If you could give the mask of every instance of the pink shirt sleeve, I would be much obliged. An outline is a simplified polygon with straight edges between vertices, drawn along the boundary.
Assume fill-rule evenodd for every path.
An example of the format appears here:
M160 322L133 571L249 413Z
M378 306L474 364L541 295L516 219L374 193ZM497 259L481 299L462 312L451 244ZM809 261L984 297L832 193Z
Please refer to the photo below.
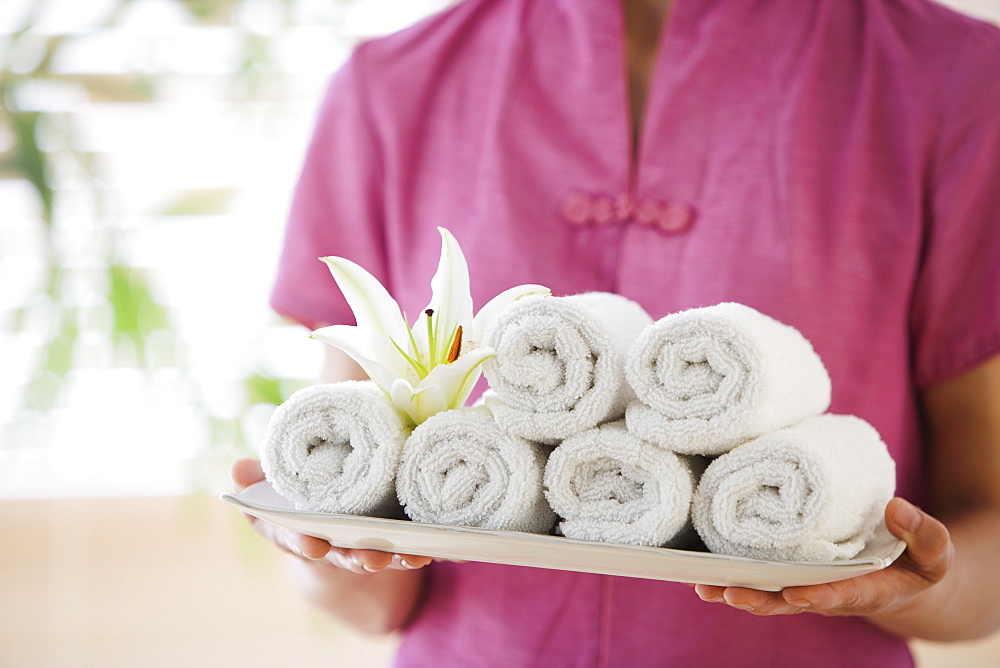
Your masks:
M355 53L332 79L320 109L317 123L294 195L270 303L275 310L311 328L332 324L353 324L353 316L327 267L317 258L329 255L346 257L356 262L385 283L386 267L382 221L382 175L381 152L366 108L359 59Z
M958 375L1000 351L1000 75L1000 32L985 24L965 45L965 50L957 55L943 107L941 128L929 177L928 209L929 223L924 242L924 257L914 290L911 322L915 353L914 365L917 384L922 389Z

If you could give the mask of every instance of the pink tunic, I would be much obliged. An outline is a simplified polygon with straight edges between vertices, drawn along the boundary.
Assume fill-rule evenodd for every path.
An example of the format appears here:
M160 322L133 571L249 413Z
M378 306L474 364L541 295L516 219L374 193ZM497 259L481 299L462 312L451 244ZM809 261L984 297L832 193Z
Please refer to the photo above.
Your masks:
M467 0L403 33L365 43L332 81L296 195L272 306L308 325L351 321L350 312L318 255L349 256L380 277L411 316L426 304L440 242L434 226L448 226L468 255L476 304L517 283L542 283L560 295L589 290L614 291L640 302L655 318L684 308L739 301L798 328L812 341L832 374L834 412L857 414L878 427L897 462L900 494L921 501L923 468L915 392L973 367L1000 349L1000 32L923 0L677 0L659 49L637 155L632 154L620 0ZM907 644L855 618L793 617L762 618L702 601L685 585L484 564L435 565L422 609L406 631L400 665L909 665Z

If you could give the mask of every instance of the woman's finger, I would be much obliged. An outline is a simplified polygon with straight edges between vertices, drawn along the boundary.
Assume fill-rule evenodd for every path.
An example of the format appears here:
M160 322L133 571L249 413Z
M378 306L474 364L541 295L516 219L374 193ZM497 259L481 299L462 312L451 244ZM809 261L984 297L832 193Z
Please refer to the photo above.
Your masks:
M359 566L362 572L374 573L385 569L404 570L413 570L421 568L431 563L432 559L426 556L383 552L371 550L352 549L348 551L352 560Z
M891 533L907 543L906 552L887 569L863 577L808 587L796 587L784 589L783 596L791 605L829 615L855 615L882 612L915 595L942 579L948 570L953 559L954 548L947 528L939 521L903 499L895 498L887 505L885 516L886 524Z
M265 478L263 470L259 461L252 459L238 459L231 464L230 474L237 492L241 491L253 484L261 481Z
M398 554L393 556L398 562L399 568L406 570L413 570L421 568L428 565L434 561L431 557L420 555Z
M782 597L781 592L768 592L743 588L698 584L694 586L697 595L706 602L720 603L758 615L783 615L798 614L804 611L787 603Z
M918 594L945 576L954 557L954 548L947 528L938 520L901 498L894 498L885 509L885 522L891 533L906 542L907 550L888 568L860 577L834 582L808 586L789 587L778 593L764 592L745 588L696 585L696 593L705 601L725 604L759 615L781 615L809 611L831 616L846 615L870 615L886 611Z
M300 534L245 514L252 525L261 535L280 548L294 555L313 561L325 559L333 565L359 573L375 573L388 568L407 570L422 568L433 560L429 557L417 555L396 554L373 550L334 548L327 541L307 535ZM258 460L250 459L241 459L234 462L231 467L231 475L237 492L251 485L264 480L264 473Z
M940 521L903 499L895 497L887 506L885 516L887 526L892 534L906 542L907 548L901 563L931 583L939 582L948 571L954 558L954 548L947 527Z
M311 560L323 559L331 549L331 545L327 541L295 532L251 516L250 521L255 530L270 542L287 552L296 556Z
M274 544L289 553L311 560L318 560L324 558L330 550L330 544L326 541L294 532L244 513L244 515L257 532ZM251 485L261 481L265 478L263 470L259 461L252 459L240 459L233 462L230 472L236 491L241 491Z

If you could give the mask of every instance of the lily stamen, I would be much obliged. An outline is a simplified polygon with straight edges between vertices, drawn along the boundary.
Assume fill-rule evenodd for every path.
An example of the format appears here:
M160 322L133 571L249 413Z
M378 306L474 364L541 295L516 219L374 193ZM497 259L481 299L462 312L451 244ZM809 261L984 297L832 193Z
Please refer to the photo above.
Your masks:
M427 319L426 321L428 348L428 368L432 368L437 365L436 350L433 321L434 309L426 309L424 313Z
M458 325L456 333L449 350L446 361L449 364L457 360L461 353L462 337L462 326Z

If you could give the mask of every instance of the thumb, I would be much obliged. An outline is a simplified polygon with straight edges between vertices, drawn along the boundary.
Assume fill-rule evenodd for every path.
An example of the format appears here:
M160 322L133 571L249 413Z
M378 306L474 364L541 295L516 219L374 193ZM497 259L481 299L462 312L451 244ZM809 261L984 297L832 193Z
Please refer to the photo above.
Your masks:
M236 491L241 491L247 487L266 478L259 461L251 459L238 459L231 464L230 474Z
M942 579L950 566L954 555L954 550L949 531L943 523L902 498L891 499L886 508L885 515L886 525L892 534L906 542L907 547L905 554L909 568L932 583Z

